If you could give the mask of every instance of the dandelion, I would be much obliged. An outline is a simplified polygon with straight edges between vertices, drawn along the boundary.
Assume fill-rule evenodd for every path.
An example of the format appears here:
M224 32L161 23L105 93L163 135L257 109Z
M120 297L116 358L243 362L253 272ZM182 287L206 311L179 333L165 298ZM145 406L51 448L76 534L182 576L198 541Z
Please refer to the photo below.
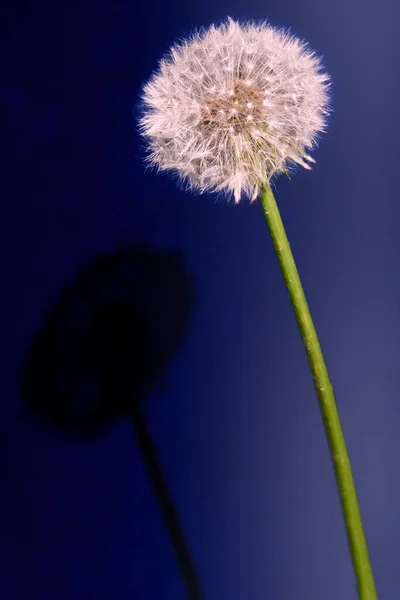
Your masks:
M337 484L360 600L378 600L352 472L331 382L298 272L270 183L272 178L299 165L309 170L315 161L310 155L326 125L330 110L329 101L330 78L322 68L320 58L304 43L284 30L272 27L266 22L241 24L229 18L219 26L212 25L173 47L144 87L141 99L143 110L139 120L139 128L146 141L148 153L144 159L148 165L176 174L185 188L199 192L215 192L233 195L237 204L246 195L252 203L259 197L310 366Z
M308 169L313 160L306 152L316 144L318 134L325 129L329 106L328 98L329 76L322 70L319 58L300 40L283 30L275 29L266 23L241 25L229 18L226 23L195 34L191 39L173 47L145 86L142 97L144 113L140 120L140 129L148 144L147 162L161 171L174 171L187 188L200 192L233 192L236 203L244 195L255 201L260 191L260 184L296 164Z

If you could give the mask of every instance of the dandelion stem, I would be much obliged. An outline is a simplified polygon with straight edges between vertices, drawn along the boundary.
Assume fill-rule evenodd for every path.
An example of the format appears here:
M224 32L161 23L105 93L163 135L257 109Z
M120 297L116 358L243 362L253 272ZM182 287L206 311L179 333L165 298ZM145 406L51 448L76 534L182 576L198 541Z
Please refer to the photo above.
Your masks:
M348 454L337 408L334 393L320 345L307 302L275 198L269 185L264 185L261 194L261 202L280 267L295 315L312 374L329 448L339 494L353 566L358 584L359 600L377 600L377 596L369 554Z

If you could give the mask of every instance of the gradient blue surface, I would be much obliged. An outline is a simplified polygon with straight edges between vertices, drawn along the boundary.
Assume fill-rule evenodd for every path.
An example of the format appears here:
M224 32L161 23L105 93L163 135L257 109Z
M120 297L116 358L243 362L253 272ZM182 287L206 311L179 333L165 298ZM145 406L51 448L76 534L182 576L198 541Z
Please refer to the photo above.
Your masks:
M201 575L206 600L350 600L357 597L333 474L308 367L260 206L215 202L215 197L183 194L170 179L144 172L133 113L139 91L169 44L198 27L223 18L268 18L272 24L288 26L321 54L333 80L333 115L316 155L316 168L276 182L276 195L329 368L348 445L380 598L388 600L399 598L400 514L399 452L400 312L398 168L399 148L399 4L393 0L303 0L187 3L133 2L4 2L1 7L2 55L0 101L5 134L1 148L1 339L0 527L1 535L0 592L4 599L185 599L185 592L146 472L127 422L93 445L82 445L46 431L22 416L16 381L30 341L44 314L83 264L113 249L123 239L148 239L157 247L182 247L198 288L196 317L178 359L170 366L170 392L149 397L144 409Z

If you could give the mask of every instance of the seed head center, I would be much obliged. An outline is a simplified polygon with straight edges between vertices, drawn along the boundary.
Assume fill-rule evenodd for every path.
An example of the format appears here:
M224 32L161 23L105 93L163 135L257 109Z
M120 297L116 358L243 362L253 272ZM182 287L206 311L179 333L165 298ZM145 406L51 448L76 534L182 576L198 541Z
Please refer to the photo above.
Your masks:
M253 83L243 79L235 78L230 89L210 94L206 99L205 104L202 110L202 122L206 125L214 128L225 129L234 134L239 133L248 128L250 123L258 122L264 118L265 110L262 91Z

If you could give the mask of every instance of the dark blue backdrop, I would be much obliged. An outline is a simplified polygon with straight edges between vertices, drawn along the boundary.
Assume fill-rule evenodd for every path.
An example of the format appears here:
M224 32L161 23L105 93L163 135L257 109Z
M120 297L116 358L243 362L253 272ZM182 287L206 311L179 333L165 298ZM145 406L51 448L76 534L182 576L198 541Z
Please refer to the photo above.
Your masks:
M259 205L216 203L214 197L183 194L170 179L144 172L139 141L132 113L141 86L172 41L229 14L235 18L268 18L272 24L288 26L324 56L324 64L333 77L333 115L318 150L315 170L277 181L277 197L329 367L352 462L380 598L397 599L400 586L399 449L400 311L398 167L399 149L399 3L394 0L317 0L186 2L84 2L3 0L0 9L1 68L0 99L2 125L1 164L1 395L0 592L5 599L185 599L185 591L137 445L126 421L93 444L82 444L46 430L24 415L17 380L31 339L44 314L83 265L114 249L121 240L147 240L156 247L181 248L197 283L197 310L185 343L169 370L169 392L149 395L144 409L201 576L206 599L352 600L357 595L333 475L313 387L296 326Z

